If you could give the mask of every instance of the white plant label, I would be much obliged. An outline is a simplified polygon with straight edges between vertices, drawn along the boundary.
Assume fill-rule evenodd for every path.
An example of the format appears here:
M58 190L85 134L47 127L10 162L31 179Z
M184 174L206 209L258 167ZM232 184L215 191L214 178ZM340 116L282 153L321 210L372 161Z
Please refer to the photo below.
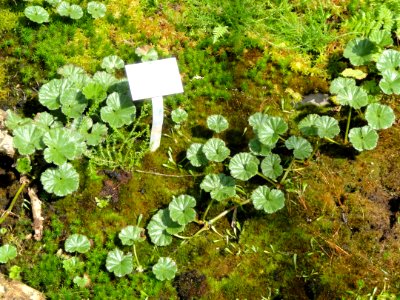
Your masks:
M184 92L176 59L174 58L165 59L127 65L125 67L131 94L133 102L134 101L152 98L152 102L153 122L151 131L150 146L150 151L154 152L159 147L161 138L163 119L163 96L180 93Z

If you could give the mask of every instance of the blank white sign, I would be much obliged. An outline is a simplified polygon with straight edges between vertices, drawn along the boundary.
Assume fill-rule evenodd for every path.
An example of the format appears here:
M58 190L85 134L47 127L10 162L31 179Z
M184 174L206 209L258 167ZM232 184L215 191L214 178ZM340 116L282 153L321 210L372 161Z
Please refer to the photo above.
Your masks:
M183 88L181 79L176 59L174 57L165 59L140 63L127 65L125 67L131 93L132 100L139 100L162 96L174 94L183 92Z

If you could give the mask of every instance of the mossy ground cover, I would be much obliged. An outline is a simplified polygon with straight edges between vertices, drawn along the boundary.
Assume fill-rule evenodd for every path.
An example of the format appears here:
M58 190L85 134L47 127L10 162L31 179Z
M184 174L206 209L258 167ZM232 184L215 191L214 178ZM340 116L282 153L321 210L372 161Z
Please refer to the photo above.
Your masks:
M21 198L3 226L8 230L1 235L2 244L10 243L17 246L18 258L0 267L7 275L12 265L20 265L22 281L44 292L49 299L281 299L366 299L373 293L389 300L400 294L398 263L399 259L399 233L400 179L398 153L400 145L400 128L398 123L381 134L376 150L360 153L348 146L324 145L305 166L298 166L291 177L292 189L283 209L268 216L248 206L238 209L235 220L239 226L232 226L233 215L229 214L216 223L215 228L188 240L175 239L168 247L155 247L148 238L137 246L138 255L146 270L118 278L106 270L105 263L108 251L123 247L117 235L124 226L135 224L141 214L146 225L159 208L165 208L174 196L181 194L193 195L197 200L197 210L203 214L209 198L198 186L208 169L193 168L185 157L186 150L192 142L203 142L213 135L206 125L207 115L223 114L231 125L229 130L221 135L236 152L244 150L252 135L247 120L252 113L265 111L282 117L290 124L296 124L306 113L323 111L341 118L340 127L345 128L345 114L335 107L295 109L295 103L308 93L328 93L330 80L336 77L349 63L340 55L358 22L350 16L359 10L378 9L379 1L251 1L260 10L251 10L246 1L224 1L218 8L213 1L110 1L104 1L108 9L106 17L94 20L87 16L75 22L55 15L48 25L34 24L23 16L24 2L0 1L1 14L6 16L1 26L0 101L2 108L18 108L29 116L41 108L36 99L39 87L56 76L57 68L71 62L90 72L98 71L103 56L117 54L128 63L139 62L136 47L154 47L161 57L177 56L185 89L185 94L168 97L161 147L154 153L147 153L140 166L128 173L118 170L100 170L95 174L88 171L86 161L77 162L82 182L78 192L61 199L39 191L43 203L45 233L41 242L32 241L29 204ZM86 234L91 242L91 251L75 255L83 264L77 272L90 278L90 286L81 289L72 282L75 274L63 269L65 239L73 233ZM1 162L1 208L5 209L18 188L18 172L11 170L13 161L4 157ZM150 270L160 256L171 256L178 263L178 275L173 281L159 282ZM170 118L170 112L177 107L184 107L189 113L188 121L177 130ZM213 44L213 29L221 25L229 26L229 31ZM96 198L109 196L109 205L103 208L96 206ZM212 206L208 214L213 217L224 210L223 204ZM394 96L389 101L397 116L399 96ZM184 233L189 236L201 227L192 223ZM74 1L84 7L88 1ZM386 5L393 8L395 4L390 1ZM275 21L284 17L285 22ZM46 4L38 0L34 4Z

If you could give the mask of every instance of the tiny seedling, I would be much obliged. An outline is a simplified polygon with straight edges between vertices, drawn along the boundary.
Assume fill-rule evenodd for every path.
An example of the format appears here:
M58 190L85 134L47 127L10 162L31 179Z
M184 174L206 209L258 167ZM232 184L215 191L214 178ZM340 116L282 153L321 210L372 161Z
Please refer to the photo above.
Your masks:
M177 267L175 261L168 257L160 257L157 263L152 267L152 271L158 280L163 281L168 280L172 280L175 276L177 271Z
M15 258L17 255L17 250L15 246L8 244L6 244L0 247L0 263L6 263L11 260Z

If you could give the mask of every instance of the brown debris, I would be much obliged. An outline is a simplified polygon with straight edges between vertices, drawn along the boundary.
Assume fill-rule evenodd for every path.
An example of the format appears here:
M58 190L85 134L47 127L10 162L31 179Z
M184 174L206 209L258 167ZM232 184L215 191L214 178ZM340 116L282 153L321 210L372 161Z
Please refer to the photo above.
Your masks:
M36 191L32 188L28 188L28 194L31 201L31 205L32 211L33 221L34 239L38 241L42 239L43 231L43 222L44 218L42 216L42 212L41 205L42 203L38 197L37 198Z
M14 280L10 280L0 273L0 299L8 299L31 300L44 300L45 296L40 292L18 281Z

